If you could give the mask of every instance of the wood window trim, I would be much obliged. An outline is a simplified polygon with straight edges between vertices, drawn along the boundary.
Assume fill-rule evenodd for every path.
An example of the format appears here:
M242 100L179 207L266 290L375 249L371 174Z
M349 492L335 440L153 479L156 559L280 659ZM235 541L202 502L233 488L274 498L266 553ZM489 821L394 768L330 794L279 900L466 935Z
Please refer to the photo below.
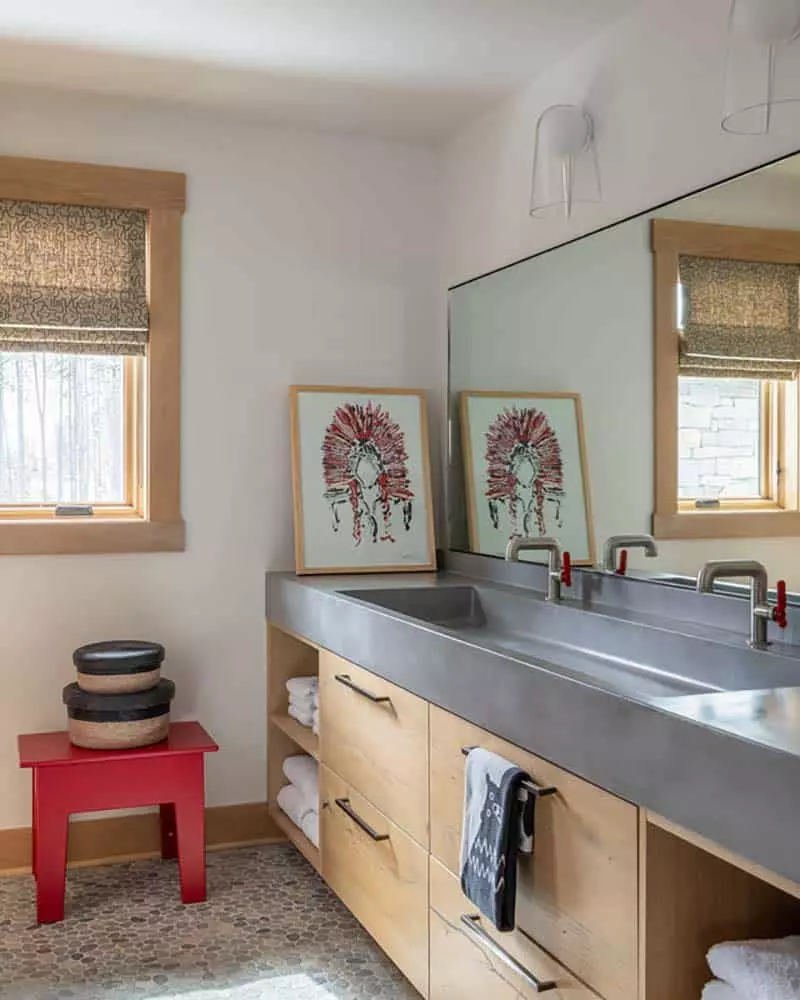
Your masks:
M150 325L146 384L137 396L145 406L143 455L128 455L128 460L137 464L130 471L140 494L134 510L103 517L69 520L14 517L0 520L0 555L86 554L177 551L185 549L185 525L182 518L180 489L181 229L185 201L186 175L178 173L0 156L0 199L138 209L148 212L148 294Z
M654 509L652 531L657 540L786 537L800 534L800 515L797 492L797 471L781 458L783 472L775 500L740 501L730 510L686 510L678 500L678 472L679 342L675 288L680 254L739 260L800 263L800 231L751 228L661 219L653 219L651 225L651 244L654 272ZM797 429L793 426L796 420L783 420L773 432L779 454L796 445Z

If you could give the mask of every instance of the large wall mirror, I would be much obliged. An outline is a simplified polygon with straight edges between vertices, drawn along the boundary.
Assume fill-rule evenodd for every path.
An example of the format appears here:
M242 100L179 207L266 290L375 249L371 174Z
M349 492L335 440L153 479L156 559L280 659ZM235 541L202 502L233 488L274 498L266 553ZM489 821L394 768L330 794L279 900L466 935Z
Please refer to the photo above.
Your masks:
M599 567L604 539L617 534L653 533L659 546L656 558L631 548L626 572L680 585L690 583L703 563L716 558L755 558L766 564L771 582L784 577L792 591L800 592L800 441L797 392L800 363L800 158L798 154L450 289L450 458L448 474L450 548L500 558L513 535L554 535L579 566Z

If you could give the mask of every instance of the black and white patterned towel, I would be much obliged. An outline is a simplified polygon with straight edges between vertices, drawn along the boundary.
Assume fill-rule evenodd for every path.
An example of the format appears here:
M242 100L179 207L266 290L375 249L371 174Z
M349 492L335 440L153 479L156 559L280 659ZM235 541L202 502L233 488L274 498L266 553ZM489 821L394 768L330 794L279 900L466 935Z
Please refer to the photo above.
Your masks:
M498 755L480 748L469 751L466 764L465 801L461 853L461 886L464 893L500 932L513 930L515 925L517 858L519 853L532 854L535 795L521 784L530 777L520 768Z

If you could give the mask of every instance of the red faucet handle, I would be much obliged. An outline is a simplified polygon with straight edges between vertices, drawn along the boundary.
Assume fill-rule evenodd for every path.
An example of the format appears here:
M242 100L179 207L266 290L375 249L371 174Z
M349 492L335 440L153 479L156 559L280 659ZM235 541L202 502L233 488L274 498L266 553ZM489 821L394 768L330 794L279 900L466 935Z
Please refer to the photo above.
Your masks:
M628 560L628 553L626 549L621 549L620 554L619 564L615 574L622 576L626 575Z
M562 563L561 580L562 584L568 588L572 586L572 569L571 556L569 552L565 551L562 558Z
M776 586L776 604L772 612L772 618L781 629L786 628L788 624L787 611L787 597L786 584L784 580L778 580Z

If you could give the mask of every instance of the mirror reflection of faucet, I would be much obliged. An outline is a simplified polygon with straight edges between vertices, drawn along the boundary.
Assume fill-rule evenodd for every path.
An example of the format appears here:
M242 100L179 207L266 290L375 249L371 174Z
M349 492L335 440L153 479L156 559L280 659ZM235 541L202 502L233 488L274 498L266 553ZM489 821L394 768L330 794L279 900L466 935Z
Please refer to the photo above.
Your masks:
M648 534L625 534L610 536L605 543L603 555L603 569L606 573L618 575L625 575L627 570L627 550L633 548L643 549L646 557L652 558L658 555L658 549L654 538ZM617 553L621 555L617 564Z

